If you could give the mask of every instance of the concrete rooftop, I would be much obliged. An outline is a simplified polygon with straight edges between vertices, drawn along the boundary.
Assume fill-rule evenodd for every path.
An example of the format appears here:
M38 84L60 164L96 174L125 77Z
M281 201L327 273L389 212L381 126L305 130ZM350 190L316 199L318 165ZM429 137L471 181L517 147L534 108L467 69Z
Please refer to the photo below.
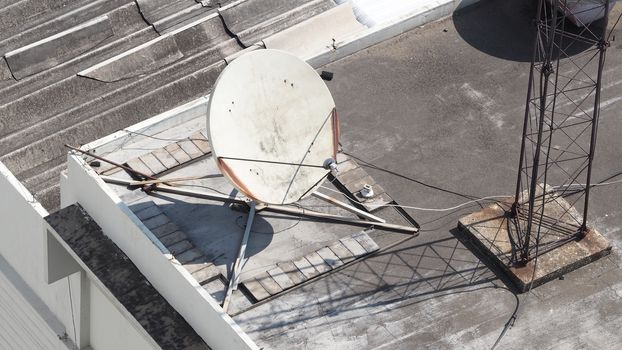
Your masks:
M617 348L622 341L622 264L620 232L622 183L594 188L589 222L615 246L611 255L524 294L520 295L463 244L455 225L461 216L480 209L482 205L472 204L453 210L432 211L405 209L421 226L420 236L400 242L404 235L376 230L368 234L380 245L380 251L351 265L252 306L250 301L234 304L233 317L260 347L282 349L407 349L418 348L451 349L491 348L502 334L499 349L548 349ZM321 68L336 74L328 84L340 112L343 150L360 164L399 204L427 208L450 208L476 197L511 194L514 188L527 83L532 36L530 24L535 11L529 2L484 1L458 12L451 18L424 26ZM205 205L205 201L172 195L159 195L153 199L163 213L183 231L197 251L212 260L221 274L226 275L241 233L241 214L223 206ZM251 246L251 259L245 270L245 279L273 264L308 253L339 238L358 232L361 228L272 217L261 219L257 229L274 233L268 236L260 234ZM622 173L619 111L622 89L622 45L613 41L605 71L598 150L594 171L596 181L615 181ZM202 129L203 117L185 122L137 145L128 145L107 156L122 161L162 146L164 141L186 136ZM211 160L204 157L165 176L172 177L217 173ZM229 194L232 188L220 177L194 180L193 186L207 191L205 185ZM384 208L379 215L398 221L394 208ZM209 291L217 297L220 286ZM611 16L618 16L622 10L618 7ZM312 199L303 205L319 204ZM513 325L503 334L505 324ZM128 191L116 186L120 194Z
M456 227L459 217L480 209L485 203L444 210L478 197L509 195L514 190L532 41L533 2L483 0L449 18L409 32L320 68L335 73L328 85L340 113L343 151L362 166L398 204L436 210L404 209L422 226L418 238L378 229L364 232L379 246L349 265L256 303L246 286L235 294L230 315L260 347L280 349L407 349L418 348L451 349L491 348L496 341L502 349L548 349L617 348L622 342L622 263L620 230L622 183L594 188L589 223L613 243L613 254L520 296L500 275L466 247ZM210 93L211 86L225 65L224 59L261 39L335 6L333 0L246 0L227 7L232 1L165 0L63 1L0 1L0 93L0 158L50 210L58 206L58 176L65 166L65 143L78 144L88 142ZM185 196L160 194L150 197L111 185L167 249L217 300L222 299L226 277L236 253L246 215L216 203ZM359 227L268 214L258 217L242 279L243 285L280 263L290 261L362 232ZM598 181L617 181L622 172L619 112L622 98L622 45L614 41L608 55L603 91L599 141L593 177ZM201 114L137 142L124 143L104 156L123 162L204 131L205 119ZM166 174L170 178L211 174L188 182L186 188L236 194L218 173L201 139L181 152L195 160ZM394 223L409 224L396 208L386 207L374 213ZM328 210L316 199L307 199L300 205ZM336 188L328 183L322 191L331 195ZM622 11L619 5L611 16L616 18ZM110 175L130 179L124 172ZM70 43L71 51L58 50Z
M622 183L595 188L591 203L590 222L615 246L611 255L525 294L517 295L459 241L456 228L457 218L481 208L477 204L446 212L407 211L422 225L420 236L313 283L235 317L236 321L261 345L267 348L336 349L472 349L491 348L518 306L518 318L498 344L501 349L616 349L622 342L622 287L620 222ZM462 195L483 196L512 194L515 184L532 38L529 24L534 15L530 2L483 1L459 12L452 18L420 28L324 67L336 75L329 84L341 116L344 150L355 156L400 204L431 208L446 208L468 201ZM622 91L622 45L615 41L608 53L597 156L594 171L596 180L616 181L622 173L620 106ZM621 10L618 6L611 17L617 18Z

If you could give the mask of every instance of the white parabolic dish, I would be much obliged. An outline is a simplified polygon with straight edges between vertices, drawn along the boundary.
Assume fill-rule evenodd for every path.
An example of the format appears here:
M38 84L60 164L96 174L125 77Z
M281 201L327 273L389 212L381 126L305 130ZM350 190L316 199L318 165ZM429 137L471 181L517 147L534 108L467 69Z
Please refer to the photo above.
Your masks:
M339 130L334 101L326 85L313 68L295 56L278 50L256 50L240 56L225 68L218 79L211 95L208 107L208 129L213 155L221 172L238 190L257 202L271 204L288 204L300 200L319 187L329 173L324 167L327 160L336 159Z

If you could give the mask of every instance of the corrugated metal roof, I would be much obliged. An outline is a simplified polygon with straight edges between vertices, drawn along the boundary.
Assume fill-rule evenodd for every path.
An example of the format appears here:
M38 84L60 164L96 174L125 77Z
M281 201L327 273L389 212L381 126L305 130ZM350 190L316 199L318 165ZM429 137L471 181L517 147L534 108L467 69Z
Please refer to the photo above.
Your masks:
M59 205L59 174L64 169L65 157L64 144L84 144L209 93L213 83L225 65L224 58L269 35L335 6L333 0L244 0L240 1L148 0L75 0L23 0L15 3L5 0L0 0L0 96L0 159L49 210Z

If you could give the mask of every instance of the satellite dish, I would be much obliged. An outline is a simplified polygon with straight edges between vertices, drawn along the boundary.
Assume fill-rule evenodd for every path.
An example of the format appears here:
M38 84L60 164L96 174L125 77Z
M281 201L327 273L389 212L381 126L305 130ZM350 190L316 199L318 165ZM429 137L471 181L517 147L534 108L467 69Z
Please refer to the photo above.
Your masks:
M295 56L282 51L265 49L249 52L239 57L226 67L217 80L208 104L208 130L214 159L223 175L241 192L256 202L270 204L287 204L295 202L309 195L319 187L330 171L328 166L336 157L339 140L339 127L334 101L326 85L313 68Z

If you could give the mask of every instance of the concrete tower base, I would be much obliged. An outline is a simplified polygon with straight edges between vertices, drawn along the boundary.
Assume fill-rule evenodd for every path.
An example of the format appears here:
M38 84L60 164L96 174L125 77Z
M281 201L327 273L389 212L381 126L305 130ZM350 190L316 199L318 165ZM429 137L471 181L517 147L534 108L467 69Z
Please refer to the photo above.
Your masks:
M560 235L570 232L571 222L572 218L576 219L580 217L577 211L559 196L549 203L545 204L544 213L550 217L562 217L561 221L551 230L543 224L540 245L540 253L538 259L532 259L522 266L515 264L519 253L511 242L508 230L516 230L514 221L509 218L508 214L513 198L508 199L461 218L458 223L458 227L472 247L489 258L492 263L503 271L515 285L519 292L526 292L530 287L535 287L554 279L609 254L611 250L611 244L600 234L590 227L584 238L580 240L573 239L551 250L546 249L547 243L552 244L559 241ZM532 244L535 244L535 234L532 234Z

